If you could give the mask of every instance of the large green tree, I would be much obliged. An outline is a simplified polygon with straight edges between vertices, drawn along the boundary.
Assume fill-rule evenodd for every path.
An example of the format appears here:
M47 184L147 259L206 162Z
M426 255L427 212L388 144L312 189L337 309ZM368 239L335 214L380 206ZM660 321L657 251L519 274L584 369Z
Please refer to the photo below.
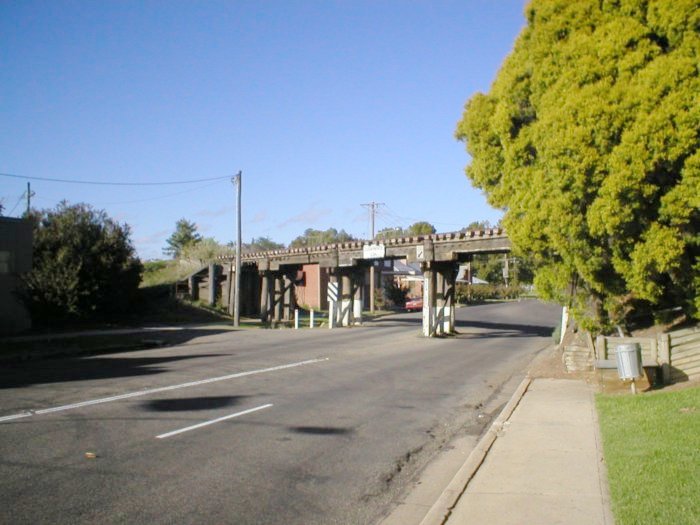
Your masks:
M680 305L689 315L696 315L700 304L699 226L700 222L700 74L700 4L695 0L533 0L526 9L527 23L487 94L477 94L467 104L455 135L465 142L472 159L466 173L474 185L484 190L490 203L506 211L503 222L517 250L532 255L538 267L535 282L540 293L563 302L572 301L577 317L593 326L623 322L637 311Z
M54 209L32 212L28 217L33 223L33 269L24 277L21 295L29 310L35 323L42 325L59 323L68 320L92 319L127 311L132 304L140 282L142 266L130 241L130 230L128 225L120 225L108 217L105 212L96 210L85 204L68 205L64 201Z

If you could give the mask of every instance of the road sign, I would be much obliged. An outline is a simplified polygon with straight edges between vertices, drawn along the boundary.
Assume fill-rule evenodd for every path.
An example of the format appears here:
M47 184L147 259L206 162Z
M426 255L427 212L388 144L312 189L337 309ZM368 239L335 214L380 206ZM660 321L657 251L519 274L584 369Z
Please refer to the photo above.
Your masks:
M369 245L363 245L363 259L373 259L384 258L386 253L385 245L381 244L373 244Z
M329 282L328 284L327 293L327 297L329 302L337 302L339 294L338 293L338 283L336 282Z

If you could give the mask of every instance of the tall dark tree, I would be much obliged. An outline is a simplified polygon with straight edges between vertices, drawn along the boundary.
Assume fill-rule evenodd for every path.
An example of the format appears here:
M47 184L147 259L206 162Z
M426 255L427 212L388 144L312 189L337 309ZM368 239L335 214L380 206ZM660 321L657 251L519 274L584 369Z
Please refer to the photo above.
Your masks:
M69 205L64 201L53 210L33 211L28 217L34 224L33 241L33 270L23 278L21 296L37 324L51 324L72 319L88 319L128 311L140 283L142 264L136 256L130 238L129 225L120 225L108 217L105 212L96 210L85 204Z
M185 248L200 241L202 239L201 235L197 233L197 227L195 223L187 221L187 220L183 218L177 221L175 230L171 236L166 241L167 247L163 249L163 253L175 259L179 258Z

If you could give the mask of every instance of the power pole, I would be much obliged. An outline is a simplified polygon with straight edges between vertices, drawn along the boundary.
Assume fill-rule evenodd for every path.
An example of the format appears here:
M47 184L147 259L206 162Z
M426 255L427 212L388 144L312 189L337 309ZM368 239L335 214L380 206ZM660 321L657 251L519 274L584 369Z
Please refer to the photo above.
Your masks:
M378 203L373 201L370 203L362 204L363 207L367 207L369 211L370 217L371 240L374 241L375 235L375 218L376 212L379 206L386 205L383 203ZM374 260L370 269L370 312L374 313L375 309L375 271Z
M232 182L236 188L237 198L237 244L235 258L234 312L234 327L240 327L240 293L241 271L242 230L241 225L241 200L242 172L240 171L232 178Z
M26 191L27 205L26 212L27 216L29 216L31 204L31 197L35 195L31 190L29 181L28 183L27 181L27 193Z

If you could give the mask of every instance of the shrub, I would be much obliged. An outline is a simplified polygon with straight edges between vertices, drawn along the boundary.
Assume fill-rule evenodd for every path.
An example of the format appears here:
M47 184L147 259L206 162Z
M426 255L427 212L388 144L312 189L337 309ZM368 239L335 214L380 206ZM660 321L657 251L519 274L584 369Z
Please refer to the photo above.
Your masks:
M408 289L401 287L393 281L387 281L384 286L384 294L387 300L391 303L396 306L403 307L406 302L406 298L408 294Z
M129 239L130 231L128 225L120 225L108 217L104 211L98 211L85 204L69 206L65 201L52 210L34 211L29 217L33 222L33 269L23 279L20 296L37 324L50 325L69 320L93 319L127 310L135 297L143 268Z

